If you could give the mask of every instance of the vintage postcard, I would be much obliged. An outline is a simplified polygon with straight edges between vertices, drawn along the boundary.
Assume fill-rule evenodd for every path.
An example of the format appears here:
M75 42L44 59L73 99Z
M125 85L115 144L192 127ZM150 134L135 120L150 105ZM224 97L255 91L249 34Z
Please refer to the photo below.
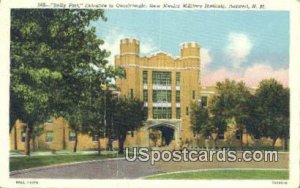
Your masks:
M43 1L23 2L1 1L1 109L1 154L1 187L137 187L170 186L215 187L219 186L242 187L299 187L300 86L299 29L299 1L174 1Z

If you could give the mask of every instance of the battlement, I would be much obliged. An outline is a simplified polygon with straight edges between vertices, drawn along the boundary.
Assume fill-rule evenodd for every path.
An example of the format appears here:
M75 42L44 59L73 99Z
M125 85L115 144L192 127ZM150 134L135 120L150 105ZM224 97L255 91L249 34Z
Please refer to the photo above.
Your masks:
M200 45L196 42L192 42L194 41L190 42L185 42L180 44L181 49L188 48L200 48Z
M120 42L120 44L135 44L139 45L140 43L141 42L137 39L133 38L128 39L130 38L124 38L126 39L121 39Z
M120 42L120 55L139 55L140 49L140 41L136 39L132 39L126 38L125 39L121 39Z
M196 42L185 42L180 45L181 49L180 52L181 50L181 58L199 58L200 56L200 45Z

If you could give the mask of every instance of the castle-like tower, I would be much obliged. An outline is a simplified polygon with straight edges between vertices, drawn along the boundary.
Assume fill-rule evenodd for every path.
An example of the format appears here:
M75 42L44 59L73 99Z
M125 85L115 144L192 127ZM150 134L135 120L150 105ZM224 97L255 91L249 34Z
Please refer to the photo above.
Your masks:
M200 97L200 45L195 42L187 42L180 45L180 57L175 57L164 52L160 52L147 56L140 56L140 42L136 39L124 39L120 41L120 54L115 57L115 65L124 67L126 74L126 79L117 79L117 84L120 89L120 94L129 97L134 97L144 101L144 106L147 110L147 121L145 127L141 130L137 132L131 140L132 144L145 145L149 145L148 135L151 129L159 129L164 137L162 140L162 145L168 145L171 143L177 143L180 139L184 140L192 138L192 134L190 122L190 105L192 101L199 101Z

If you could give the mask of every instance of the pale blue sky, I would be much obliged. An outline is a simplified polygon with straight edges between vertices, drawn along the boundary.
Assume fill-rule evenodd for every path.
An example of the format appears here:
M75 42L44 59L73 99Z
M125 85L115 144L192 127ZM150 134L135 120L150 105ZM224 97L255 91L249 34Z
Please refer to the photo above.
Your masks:
M200 11L192 10L184 11L166 10L162 11L158 10L106 10L107 22L98 21L91 24L96 27L98 37L104 39L107 44L104 46L111 50L113 54L117 54L119 39L123 37L133 37L138 38L141 42L141 51L147 55L152 52L159 51L165 51L175 56L179 55L179 44L188 41L194 41L199 42L203 50L203 55L207 58L203 62L207 61L205 69L208 72L219 69L224 68L229 70L233 68L243 72L257 64L266 64L276 71L280 69L288 69L289 55L289 13L284 11ZM236 56L231 54L237 54Z

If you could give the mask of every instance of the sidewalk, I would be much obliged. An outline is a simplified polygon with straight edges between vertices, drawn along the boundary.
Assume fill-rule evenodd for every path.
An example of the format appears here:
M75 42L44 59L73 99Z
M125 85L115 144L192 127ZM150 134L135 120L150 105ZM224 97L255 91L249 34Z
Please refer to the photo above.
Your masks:
M66 155L89 155L96 154L99 152L97 151L80 151L80 150L75 153L71 150L59 150L61 151L57 151L54 153L50 151L38 151L32 152L31 151L30 156L49 156ZM25 157L26 155L22 152L10 151L10 157ZM110 154L117 154L117 151L101 151L102 156L103 155Z

